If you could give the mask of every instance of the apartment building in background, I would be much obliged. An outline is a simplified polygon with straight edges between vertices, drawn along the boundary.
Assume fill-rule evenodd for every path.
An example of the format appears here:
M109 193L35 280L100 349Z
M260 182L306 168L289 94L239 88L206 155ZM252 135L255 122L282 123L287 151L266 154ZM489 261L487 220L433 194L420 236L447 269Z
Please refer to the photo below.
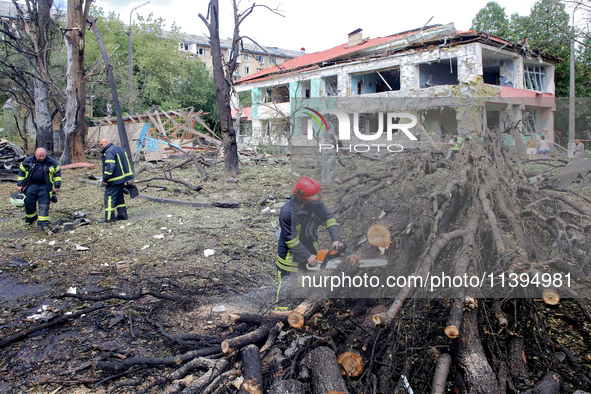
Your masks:
M234 77L237 79L248 77L257 73L267 68L283 64L285 62L303 54L305 52L284 49L275 47L262 47L245 41L238 59L238 66ZM182 40L179 44L179 50L184 53L199 58L205 63L207 68L212 69L212 64L211 49L208 38L204 36L187 34L183 34ZM232 43L230 39L224 40L220 41L223 57L228 58Z

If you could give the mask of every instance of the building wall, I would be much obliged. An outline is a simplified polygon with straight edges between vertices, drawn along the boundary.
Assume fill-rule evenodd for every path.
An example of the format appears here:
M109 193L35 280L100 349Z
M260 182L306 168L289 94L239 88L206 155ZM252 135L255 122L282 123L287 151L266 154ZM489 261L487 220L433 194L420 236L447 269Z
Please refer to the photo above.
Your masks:
M267 89L288 84L291 97L308 98L328 96L325 80L337 80L336 97L383 97L418 98L422 97L479 98L501 103L510 107L505 118L517 123L522 119L527 103L506 104L512 100L499 98L510 93L529 97L554 96L554 65L537 59L525 59L516 53L479 43L448 47L433 46L404 52L385 58L353 61L312 71L271 78L261 81L255 81L235 86L238 91L251 90L253 94L253 137L256 122L269 120L270 112L261 112L259 107L265 103L254 100L254 92L258 90L259 94ZM457 133L467 135L473 131L483 131L487 121L481 112L476 112L469 101L466 105L456 103ZM542 109L536 114L537 129L545 134L550 143L553 136L553 105L541 102L535 105ZM524 89L525 64L535 65L544 68L545 76L539 78L544 80L544 88L538 92ZM493 84L484 82L484 68L493 74L500 82ZM485 48L488 54L483 58Z
M262 52L260 53L242 53L239 55L238 64L236 72L236 77L239 78L246 77L264 69L284 62L294 57L290 57L277 55L270 56ZM187 42L189 41L185 41L179 45L180 50L198 58L205 63L206 67L211 70L212 68L212 62L211 49L209 45ZM227 59L229 50L222 48L222 55ZM258 56L261 61L257 60ZM182 44L187 44L186 46Z

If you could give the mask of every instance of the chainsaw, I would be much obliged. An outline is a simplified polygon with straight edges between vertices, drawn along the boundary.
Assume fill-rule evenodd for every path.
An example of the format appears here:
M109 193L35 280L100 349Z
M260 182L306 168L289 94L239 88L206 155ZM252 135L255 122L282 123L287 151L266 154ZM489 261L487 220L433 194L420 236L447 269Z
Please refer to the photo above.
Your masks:
M335 269L344 261L340 258L331 257L338 253L338 248L334 246L329 249L322 249L318 251L317 256L318 263L313 266L308 263L306 265L307 270L320 270L323 263L324 265L324 269ZM384 266L388 263L386 259L359 259L359 268L370 268L375 267Z

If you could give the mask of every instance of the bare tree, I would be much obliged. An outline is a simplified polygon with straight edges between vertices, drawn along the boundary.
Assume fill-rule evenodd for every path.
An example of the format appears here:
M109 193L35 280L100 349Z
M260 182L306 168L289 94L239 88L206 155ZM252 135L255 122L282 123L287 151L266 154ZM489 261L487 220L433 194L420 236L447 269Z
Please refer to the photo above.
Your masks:
M4 36L3 49L4 55L0 61L3 71L2 76L10 80L21 91L19 99L14 95L17 100L31 110L36 130L36 146L45 148L49 152L53 152L53 137L50 106L50 100L52 83L49 68L51 51L57 30L57 26L51 17L50 11L54 0L26 0L24 4L11 0L16 14L11 23L0 24L0 33Z
M68 0L67 21L67 27L62 29L67 52L66 93L67 102L66 107L66 117L64 130L65 134L65 143L64 150L61 160L62 165L86 161L83 148L84 136L86 132L85 115L85 106L86 102L85 85L84 48L87 21L92 0Z
M254 11L255 7L263 7L275 12L266 6L253 3L250 7L243 12L239 12L237 1L232 0L234 20L234 28L231 49L225 62L221 50L219 31L219 0L210 0L206 17L199 13L200 18L208 28L212 55L212 62L216 95L220 117L220 121L225 158L225 170L227 175L232 176L239 174L239 165L236 136L236 131L232 120L231 109L231 99L233 91L233 75L236 70L243 38L249 38L240 35L240 24Z

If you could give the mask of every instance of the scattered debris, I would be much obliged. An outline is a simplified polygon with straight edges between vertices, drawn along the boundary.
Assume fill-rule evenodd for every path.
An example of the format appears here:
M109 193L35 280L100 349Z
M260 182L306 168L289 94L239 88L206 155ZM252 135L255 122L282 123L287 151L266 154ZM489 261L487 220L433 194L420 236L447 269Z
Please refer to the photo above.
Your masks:
M212 249L205 249L204 252L204 256L207 257L211 256L215 254L215 251Z
M22 149L6 140L0 138L0 163L2 168L0 168L0 181L8 181L15 182L17 179L18 169L20 164L26 156L26 154Z

